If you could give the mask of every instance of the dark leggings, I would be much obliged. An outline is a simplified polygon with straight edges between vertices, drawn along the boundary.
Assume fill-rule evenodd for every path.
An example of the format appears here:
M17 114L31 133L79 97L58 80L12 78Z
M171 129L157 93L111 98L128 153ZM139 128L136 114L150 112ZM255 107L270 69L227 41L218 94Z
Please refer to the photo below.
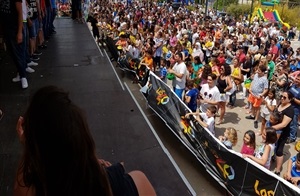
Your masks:
M283 138L280 136L277 142L276 151L275 149L276 156L280 157L283 156L283 150L288 137L285 137Z

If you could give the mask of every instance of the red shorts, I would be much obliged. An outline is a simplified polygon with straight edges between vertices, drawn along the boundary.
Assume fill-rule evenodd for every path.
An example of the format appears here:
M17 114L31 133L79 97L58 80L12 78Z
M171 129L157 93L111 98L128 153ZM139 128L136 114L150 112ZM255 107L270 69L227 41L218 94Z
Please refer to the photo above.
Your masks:
M248 101L253 104L251 105L256 108L260 106L263 100L263 98L260 98L253 96L251 93L248 98Z

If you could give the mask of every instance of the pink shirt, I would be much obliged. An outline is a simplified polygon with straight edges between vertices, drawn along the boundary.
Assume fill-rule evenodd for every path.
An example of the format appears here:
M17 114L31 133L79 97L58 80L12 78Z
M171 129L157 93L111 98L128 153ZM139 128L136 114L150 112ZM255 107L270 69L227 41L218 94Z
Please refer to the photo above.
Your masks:
M254 153L254 148L250 147L249 147L244 143L242 147L241 152L243 154L253 155Z

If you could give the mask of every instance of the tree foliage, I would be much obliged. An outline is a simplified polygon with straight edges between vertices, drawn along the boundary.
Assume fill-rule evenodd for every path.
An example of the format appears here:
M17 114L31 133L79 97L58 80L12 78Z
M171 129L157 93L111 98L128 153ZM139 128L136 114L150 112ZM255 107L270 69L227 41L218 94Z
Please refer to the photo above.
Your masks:
M300 27L299 18L300 18L300 14L299 9L300 11L300 6L295 7L291 8L290 8L286 5L278 5L277 8L276 8L280 16L282 21L291 24L289 25Z
M241 4L235 5L237 4L232 4L228 6L226 10L227 13L235 17L235 18L239 18L239 17L244 15L247 14L247 15L250 14L251 10L251 4Z
M232 4L236 5L238 3L237 1L239 0L215 0L215 2L213 6L214 9L223 10L225 11L227 6L231 5Z

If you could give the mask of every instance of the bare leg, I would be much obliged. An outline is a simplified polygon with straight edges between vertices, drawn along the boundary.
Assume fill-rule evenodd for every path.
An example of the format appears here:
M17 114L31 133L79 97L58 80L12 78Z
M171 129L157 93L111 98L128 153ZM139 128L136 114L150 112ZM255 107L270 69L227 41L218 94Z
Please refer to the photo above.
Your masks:
M261 135L265 129L266 121L266 119L264 118L262 118L262 122L260 132Z
M278 157L280 156L276 156L276 166L275 170L276 172L280 172L282 167L283 161L283 156Z
M156 194L154 189L150 182L143 172L139 171L131 171L133 172L129 172L129 174L132 178L135 184L138 191L139 196L140 195L155 196Z
M219 124L224 120L224 116L226 107L226 102L219 102L218 106L219 106L220 111L220 115L219 122L216 123Z

